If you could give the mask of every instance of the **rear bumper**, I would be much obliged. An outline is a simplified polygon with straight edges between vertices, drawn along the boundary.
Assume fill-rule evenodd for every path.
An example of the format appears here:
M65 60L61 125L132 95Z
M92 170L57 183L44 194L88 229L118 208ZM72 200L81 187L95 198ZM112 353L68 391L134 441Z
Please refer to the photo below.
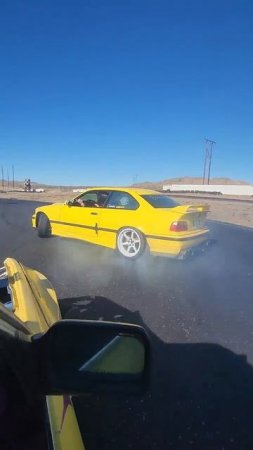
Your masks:
M176 259L183 260L189 259L196 256L202 255L215 244L215 240L213 239L206 239L205 241L200 244L197 245L187 249L182 250Z
M187 254L193 249L203 245L208 241L209 234L209 230L207 229L202 232L194 235L183 235L176 237L168 236L147 236L147 241L151 254L154 254L177 259L182 257L183 253Z

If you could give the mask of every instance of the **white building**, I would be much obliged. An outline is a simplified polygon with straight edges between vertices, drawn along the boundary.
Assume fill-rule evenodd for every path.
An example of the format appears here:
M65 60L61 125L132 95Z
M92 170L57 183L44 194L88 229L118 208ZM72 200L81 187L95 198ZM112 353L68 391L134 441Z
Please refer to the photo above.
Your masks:
M229 195L238 195L253 196L253 185L208 185L204 184L204 185L183 184L179 185L173 184L163 185L163 190L168 191L175 192L179 191L184 192L219 193Z

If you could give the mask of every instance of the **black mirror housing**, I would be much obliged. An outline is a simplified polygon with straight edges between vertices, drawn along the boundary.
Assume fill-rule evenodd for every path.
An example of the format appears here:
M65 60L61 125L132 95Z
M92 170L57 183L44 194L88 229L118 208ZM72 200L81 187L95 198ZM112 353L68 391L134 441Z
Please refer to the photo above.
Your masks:
M142 392L146 388L149 376L150 355L149 340L144 330L141 326L111 322L76 320L62 320L53 325L46 334L33 339L33 346L37 356L43 393L47 395L60 394L80 394L92 392L114 392L135 393Z

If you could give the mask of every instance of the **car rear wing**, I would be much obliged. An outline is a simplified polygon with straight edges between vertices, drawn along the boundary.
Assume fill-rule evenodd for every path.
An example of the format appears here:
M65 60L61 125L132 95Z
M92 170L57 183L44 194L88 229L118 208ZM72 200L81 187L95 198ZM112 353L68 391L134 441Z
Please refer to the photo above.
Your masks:
M183 214L192 213L208 213L210 210L210 206L207 204L190 204L188 205L181 205L174 208L172 209L175 211Z

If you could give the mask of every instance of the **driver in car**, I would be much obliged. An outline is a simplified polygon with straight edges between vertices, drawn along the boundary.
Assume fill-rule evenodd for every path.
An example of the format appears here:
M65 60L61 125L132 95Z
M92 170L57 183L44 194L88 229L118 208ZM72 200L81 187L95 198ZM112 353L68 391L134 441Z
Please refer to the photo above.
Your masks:
M80 198L76 200L77 204L78 202L80 206L85 207L99 207L99 204L92 200L84 200Z
M96 201L87 199L88 200L82 200L84 199L80 198L76 200L80 206L85 207L103 207L107 198L108 198L108 192L99 192L97 195L97 203Z

